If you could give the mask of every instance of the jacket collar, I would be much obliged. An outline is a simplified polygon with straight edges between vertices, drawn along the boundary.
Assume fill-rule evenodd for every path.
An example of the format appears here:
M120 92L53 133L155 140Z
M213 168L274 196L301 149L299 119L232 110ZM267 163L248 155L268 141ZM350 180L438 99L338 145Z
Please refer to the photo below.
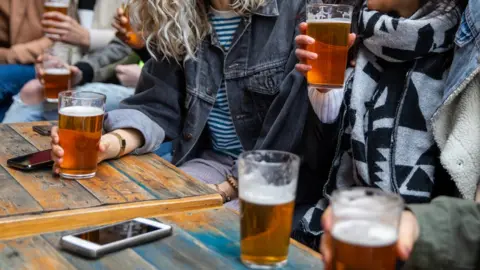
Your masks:
M254 14L267 17L275 17L279 16L279 11L278 4L277 0L267 0L267 4L266 4L263 6L252 12Z
M476 0L478 1L470 1L467 7L468 11L467 10L468 14L467 20L470 26L470 27L474 27L476 29L471 29L474 33L472 34L478 35L480 30L480 1Z

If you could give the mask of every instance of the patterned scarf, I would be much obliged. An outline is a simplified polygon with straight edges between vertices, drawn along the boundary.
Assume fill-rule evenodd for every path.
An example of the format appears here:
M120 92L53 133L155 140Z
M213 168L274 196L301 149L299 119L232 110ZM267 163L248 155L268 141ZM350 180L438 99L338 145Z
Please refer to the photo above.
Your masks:
M441 103L445 77L454 44L454 38L461 14L461 10L453 4L440 5L428 2L410 18L395 18L379 12L368 10L365 3L359 19L359 36L361 40L355 68L351 72L346 84L343 114L341 116L341 129L336 153L329 179L323 190L326 199L334 189L353 186L369 186L400 194L409 202L428 202L433 188L435 167L438 163L438 152L433 138L430 120L434 112ZM321 214L327 203L324 198L316 207L309 210L302 221L305 233L318 235L322 232L319 223Z

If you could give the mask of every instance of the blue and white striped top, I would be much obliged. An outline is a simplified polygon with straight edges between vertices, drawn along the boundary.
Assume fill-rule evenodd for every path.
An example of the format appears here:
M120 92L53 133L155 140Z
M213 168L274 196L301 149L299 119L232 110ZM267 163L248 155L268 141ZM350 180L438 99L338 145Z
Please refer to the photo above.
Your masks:
M217 94L215 103L207 121L214 150L224 153L231 156L236 157L242 152L243 148L234 127L228 103L225 81L223 80ZM225 51L228 51L231 47L234 35L241 21L241 17L232 11L226 12L211 9L210 21L217 35L219 42L223 47Z

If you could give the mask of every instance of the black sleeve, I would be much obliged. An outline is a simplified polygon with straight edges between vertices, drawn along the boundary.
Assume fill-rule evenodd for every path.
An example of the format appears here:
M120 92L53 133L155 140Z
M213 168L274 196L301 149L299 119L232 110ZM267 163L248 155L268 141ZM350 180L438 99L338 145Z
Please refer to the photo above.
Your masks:
M134 49L134 51L141 59L145 64L149 59L150 61L151 56L150 54L146 48L141 48L143 49Z
M94 10L95 4L96 4L96 0L79 0L78 5L78 9L89 10Z
M79 62L74 65L82 72L82 79L79 84L80 85L81 85L92 82L93 81L94 73L93 67L89 64L85 62Z

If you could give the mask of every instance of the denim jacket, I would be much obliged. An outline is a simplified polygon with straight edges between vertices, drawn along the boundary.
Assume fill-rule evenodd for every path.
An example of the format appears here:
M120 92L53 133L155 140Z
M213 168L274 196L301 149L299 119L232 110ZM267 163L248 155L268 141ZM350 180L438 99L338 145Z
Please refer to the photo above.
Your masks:
M295 70L296 59L294 39L298 33L298 23L305 21L305 0L273 0L257 10L244 17L236 33L230 51L224 52L215 34L208 35L199 46L196 60L187 60L181 66L173 60L150 60L145 66L134 96L123 101L119 110L108 113L105 124L106 131L124 128L138 129L143 135L145 144L134 152L140 154L156 150L163 141L174 141L173 163L178 165L195 157L198 151L209 146L208 134L206 124L221 82L225 79L230 110L237 134L244 149L274 149L294 152L301 139L307 113L308 103L305 77Z
M457 47L454 60L447 80L444 95L444 101L433 117L432 122L435 139L441 151L440 160L452 179L462 198L473 200L480 178L478 167L480 163L480 1L470 1L463 15L461 26L457 32L456 41Z

